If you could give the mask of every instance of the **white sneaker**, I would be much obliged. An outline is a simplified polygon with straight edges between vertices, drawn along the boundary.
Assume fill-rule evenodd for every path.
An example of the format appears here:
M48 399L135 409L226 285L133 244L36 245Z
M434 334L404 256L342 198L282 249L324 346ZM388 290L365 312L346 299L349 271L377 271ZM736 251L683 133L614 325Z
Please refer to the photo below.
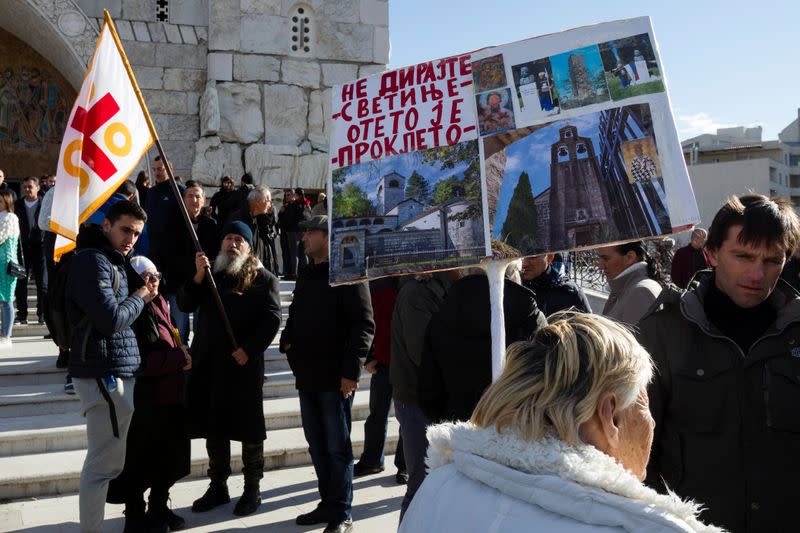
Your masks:
M12 346L12 342L10 337L2 337L4 338L0 338L0 349L10 349Z

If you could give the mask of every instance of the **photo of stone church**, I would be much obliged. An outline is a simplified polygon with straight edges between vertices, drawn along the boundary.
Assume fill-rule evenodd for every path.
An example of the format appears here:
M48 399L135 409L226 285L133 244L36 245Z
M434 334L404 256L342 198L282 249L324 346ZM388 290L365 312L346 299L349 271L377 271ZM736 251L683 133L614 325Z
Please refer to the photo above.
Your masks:
M485 240L477 141L468 141L455 146L402 155L340 169L333 172L333 200L330 242L331 282L344 282L393 273L422 271L477 263L485 257Z
M670 233L671 227L660 165L652 164L652 158L641 150L637 165L648 169L631 178L631 157L624 157L631 145L652 146L657 159L650 109L647 104L616 108L516 131L506 136L501 135L485 146L487 177L490 194L490 212L494 214L492 237L503 241L525 255L590 246L602 243L650 237ZM492 182L497 191L496 204L492 205Z

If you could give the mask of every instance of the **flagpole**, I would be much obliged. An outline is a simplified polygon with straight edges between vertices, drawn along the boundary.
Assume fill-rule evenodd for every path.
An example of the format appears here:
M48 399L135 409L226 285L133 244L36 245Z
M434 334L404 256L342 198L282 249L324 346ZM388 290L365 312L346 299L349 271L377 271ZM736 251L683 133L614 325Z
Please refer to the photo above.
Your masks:
M104 9L104 20L107 24L119 52L133 88L138 100L157 150L161 157L180 211L185 224L197 252L203 252L202 248L189 215L169 161L165 153L146 105L142 94L126 56L112 19L108 11ZM226 312L210 268L205 267L205 277L211 288L211 293L222 320L225 331L235 351L240 347L235 338L232 327Z

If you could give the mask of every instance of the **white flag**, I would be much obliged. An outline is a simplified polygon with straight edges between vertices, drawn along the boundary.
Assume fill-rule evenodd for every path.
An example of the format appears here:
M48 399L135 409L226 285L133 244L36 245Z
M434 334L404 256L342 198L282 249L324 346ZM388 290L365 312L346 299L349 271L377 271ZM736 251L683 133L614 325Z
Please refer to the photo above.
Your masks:
M61 145L51 219L51 230L58 234L55 253L56 258L74 247L80 225L106 201L135 168L138 162L154 141L146 108L137 96L138 89L110 17L106 14L105 21L90 64L70 115Z

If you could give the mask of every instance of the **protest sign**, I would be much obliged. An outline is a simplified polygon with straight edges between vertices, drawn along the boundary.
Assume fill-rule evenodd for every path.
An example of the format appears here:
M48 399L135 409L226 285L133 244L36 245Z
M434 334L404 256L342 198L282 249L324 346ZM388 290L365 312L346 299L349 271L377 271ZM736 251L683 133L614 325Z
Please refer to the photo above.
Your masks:
M331 282L339 283L394 274L451 268L478 263L500 249L505 257L586 248L622 241L655 237L687 229L700 220L670 108L663 68L649 18L645 17L589 26L414 65L334 87L332 109L330 208Z

